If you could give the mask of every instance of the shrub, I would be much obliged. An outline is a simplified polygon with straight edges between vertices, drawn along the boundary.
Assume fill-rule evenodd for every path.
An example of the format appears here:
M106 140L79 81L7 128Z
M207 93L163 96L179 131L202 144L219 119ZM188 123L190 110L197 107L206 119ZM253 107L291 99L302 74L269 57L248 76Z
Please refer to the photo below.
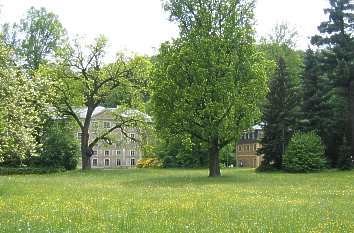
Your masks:
M208 167L208 156L205 156L208 152L198 140L194 139L190 141L183 138L177 136L173 137L169 137L161 140L157 144L155 151L156 156L163 162L163 167L169 168L180 167L187 168L204 167Z
M264 161L263 161L257 169L256 167L256 172L275 172L281 170L273 164L270 164Z
M140 168L161 168L163 164L162 161L157 158L144 158L140 160L139 160L137 164L137 167Z
M39 167L0 167L0 175L5 175L30 174L45 174L59 172L64 170L57 168Z
M48 121L43 134L41 138L41 143L43 144L42 149L40 152L40 156L36 158L34 156L32 159L32 165L37 166L43 167L64 168L67 170L74 170L77 166L77 159L80 152L77 141L75 140L74 135L69 122L63 121Z
M303 172L318 171L326 167L326 161L324 155L325 149L321 141L320 137L313 132L309 132L307 133L295 133L291 139L285 154L283 157L283 167L286 171L293 172Z

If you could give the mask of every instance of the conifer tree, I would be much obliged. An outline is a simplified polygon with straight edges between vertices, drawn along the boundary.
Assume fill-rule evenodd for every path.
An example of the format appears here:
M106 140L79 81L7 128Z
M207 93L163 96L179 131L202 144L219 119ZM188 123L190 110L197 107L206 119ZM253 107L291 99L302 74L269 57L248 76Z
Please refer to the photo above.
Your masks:
M309 48L305 54L304 61L303 86L302 84L303 94L303 105L302 109L303 115L303 128L307 131L315 131L320 136L326 147L326 155L332 167L336 167L339 155L337 153L342 142L344 127L342 104L341 98L332 87L331 81L328 77L328 73L331 72L331 67L327 65L323 62L324 58L324 52L319 51L315 52Z
M324 46L328 52L326 55L326 63L332 67L332 71L329 75L333 81L333 87L339 90L346 102L345 105L345 119L346 121L345 134L351 149L351 155L354 155L354 39L353 35L354 29L354 5L352 0L329 0L330 7L324 10L325 13L329 15L329 20L321 23L318 28L321 34L312 37L311 43L320 46Z
M287 145L297 125L297 120L299 116L299 98L297 92L297 86L296 84L289 74L287 66L283 57L279 57L277 64L276 72L270 82L270 91L267 97L267 101L263 108L264 136L261 141L263 148L259 149L259 153L264 155L263 167L268 167L270 164L276 168L280 169L282 165L282 157L285 151Z

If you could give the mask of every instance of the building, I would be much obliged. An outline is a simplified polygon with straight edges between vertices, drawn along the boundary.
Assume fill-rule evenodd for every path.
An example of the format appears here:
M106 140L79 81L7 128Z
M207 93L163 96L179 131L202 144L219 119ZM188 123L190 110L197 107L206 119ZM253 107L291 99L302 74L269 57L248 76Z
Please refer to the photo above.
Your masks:
M130 128L126 128L123 135L120 129L113 130L106 139L107 140L100 141L93 148L93 154L91 157L91 168L126 168L135 167L137 163L143 156L140 143L137 142L142 140L142 132L138 129ZM91 126L89 130L90 142L94 140L97 135L101 135L109 130L115 125L115 120L116 108L97 107L92 116ZM136 110L128 110L121 113L121 116L126 117L138 114L143 116L147 121L151 121L151 117L143 113ZM85 119L87 108L77 110L81 120ZM77 132L77 137L79 141L81 137L81 132Z
M262 146L259 142L263 135L262 127L259 125L255 125L257 126L253 126L250 130L245 131L236 145L236 155L235 159L238 167L247 167L256 168L261 164L262 160L262 156L257 155L257 150Z

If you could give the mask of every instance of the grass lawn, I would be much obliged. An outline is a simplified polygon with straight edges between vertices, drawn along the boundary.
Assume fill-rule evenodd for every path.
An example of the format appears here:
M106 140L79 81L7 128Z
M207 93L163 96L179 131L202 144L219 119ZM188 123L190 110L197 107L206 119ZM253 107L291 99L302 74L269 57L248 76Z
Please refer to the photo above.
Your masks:
M46 175L0 176L0 232L171 232L340 232L354 232L354 172L330 172L310 174L287 174L279 173L259 174L250 169L230 169L222 171L223 177L207 178L208 170L160 169L132 169L130 170L92 171L83 173L79 171Z

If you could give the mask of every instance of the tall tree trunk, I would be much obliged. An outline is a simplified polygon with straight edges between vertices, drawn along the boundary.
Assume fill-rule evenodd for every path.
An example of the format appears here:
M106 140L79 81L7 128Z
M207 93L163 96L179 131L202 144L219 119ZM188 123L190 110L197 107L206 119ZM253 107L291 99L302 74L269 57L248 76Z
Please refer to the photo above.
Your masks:
M91 168L91 163L90 158L91 156L89 148L89 138L88 129L86 129L84 128L82 132L81 143L81 148L82 166L82 170L87 170Z
M87 170L91 169L91 163L90 159L93 153L92 154L92 150L89 146L89 130L93 112L94 112L95 106L92 104L88 104L88 106L86 114L85 119L82 130L81 147L82 166L82 170Z
M209 177L216 177L221 176L219 162L219 148L217 140L213 142L212 141L209 151Z
M349 82L348 91L347 102L348 100L348 111L347 115L348 119L349 135L348 140L350 141L351 149L351 156L354 156L354 81L350 81L352 82Z

